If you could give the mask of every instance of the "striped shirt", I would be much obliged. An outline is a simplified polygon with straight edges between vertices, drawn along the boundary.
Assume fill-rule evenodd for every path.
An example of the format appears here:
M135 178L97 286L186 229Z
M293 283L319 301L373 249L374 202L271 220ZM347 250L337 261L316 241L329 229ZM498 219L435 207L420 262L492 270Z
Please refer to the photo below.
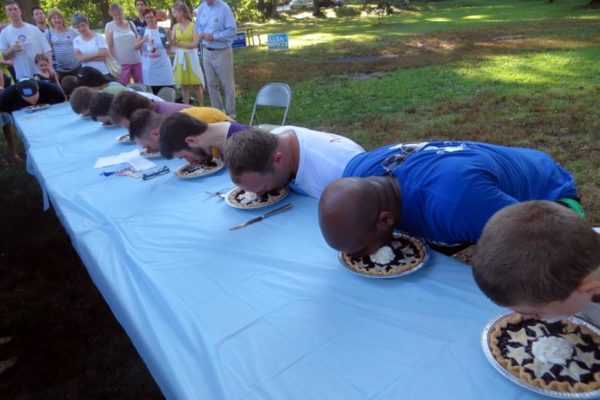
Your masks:
M79 35L75 29L69 28L63 32L58 32L50 28L46 31L45 35L51 45L56 63L56 70L64 72L71 71L77 68L82 63L74 57L73 39Z

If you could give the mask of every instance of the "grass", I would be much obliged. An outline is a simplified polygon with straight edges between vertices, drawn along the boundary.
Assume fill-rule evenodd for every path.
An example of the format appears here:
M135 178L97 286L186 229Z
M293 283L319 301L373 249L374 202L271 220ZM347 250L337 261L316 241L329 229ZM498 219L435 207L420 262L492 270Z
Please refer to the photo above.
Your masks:
M289 123L346 134L370 149L389 142L437 139L465 139L539 148L548 152L574 173L592 224L600 225L600 114L596 111L600 90L597 62L600 58L600 40L597 36L600 11L582 9L586 1L556 0L553 5L541 0L449 1L430 3L414 2L412 7L385 18L304 18L308 13L297 14L283 21L271 22L255 29L263 33L289 32L291 49L284 52L268 52L265 47L241 49L235 52L238 113L240 122L248 122L257 90L266 82L281 81L289 83L294 92ZM131 345L94 288L53 213L41 211L40 193L35 180L25 174L22 163L0 170L0 259L0 335L15 335L15 343L0 349L0 360L16 354L20 359L18 367L0 378L0 398L22 399L105 398L158 398L162 397ZM7 154L2 142L0 152Z

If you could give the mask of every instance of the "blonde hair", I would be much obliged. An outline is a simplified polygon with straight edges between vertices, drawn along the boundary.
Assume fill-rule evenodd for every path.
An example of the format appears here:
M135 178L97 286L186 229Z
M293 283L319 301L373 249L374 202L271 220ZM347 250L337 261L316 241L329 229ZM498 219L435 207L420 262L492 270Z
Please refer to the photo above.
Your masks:
M66 28L66 22L64 14L57 8L54 8L50 9L47 15L47 21L51 28L56 29L52 21L52 18L58 16L62 19L63 23L63 24Z
M194 20L193 19L191 12L189 8L185 2L181 1L177 1L173 4L172 9L175 10L182 12L186 18L190 21Z
M118 11L123 12L123 9L121 5L117 3L112 3L109 8L109 12L111 15L115 12Z

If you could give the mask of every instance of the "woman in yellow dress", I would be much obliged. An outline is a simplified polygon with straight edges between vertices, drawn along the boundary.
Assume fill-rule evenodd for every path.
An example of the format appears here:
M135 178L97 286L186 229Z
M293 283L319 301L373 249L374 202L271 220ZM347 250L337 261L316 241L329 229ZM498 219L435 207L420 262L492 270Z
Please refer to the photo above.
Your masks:
M204 78L198 55L198 36L193 22L191 13L187 5L184 2L178 1L173 5L172 11L177 22L173 27L171 35L171 42L174 47L175 54L173 66L175 83L181 85L182 98L184 103L190 104L190 88L195 91L198 101L198 106L203 106L204 102L203 89L205 85Z

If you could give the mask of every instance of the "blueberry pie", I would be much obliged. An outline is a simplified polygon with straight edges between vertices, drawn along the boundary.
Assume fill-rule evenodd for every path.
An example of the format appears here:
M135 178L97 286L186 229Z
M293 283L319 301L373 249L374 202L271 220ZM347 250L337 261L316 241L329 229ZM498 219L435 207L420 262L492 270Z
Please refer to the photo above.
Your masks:
M224 164L219 158L214 158L204 163L186 164L178 168L175 172L176 176L185 179L195 178L203 176L209 175L223 168Z
M248 209L261 208L279 201L286 197L289 192L286 187L272 190L269 192L259 196L255 193L249 192L237 187L228 193L227 198L227 202L234 207L239 208Z

